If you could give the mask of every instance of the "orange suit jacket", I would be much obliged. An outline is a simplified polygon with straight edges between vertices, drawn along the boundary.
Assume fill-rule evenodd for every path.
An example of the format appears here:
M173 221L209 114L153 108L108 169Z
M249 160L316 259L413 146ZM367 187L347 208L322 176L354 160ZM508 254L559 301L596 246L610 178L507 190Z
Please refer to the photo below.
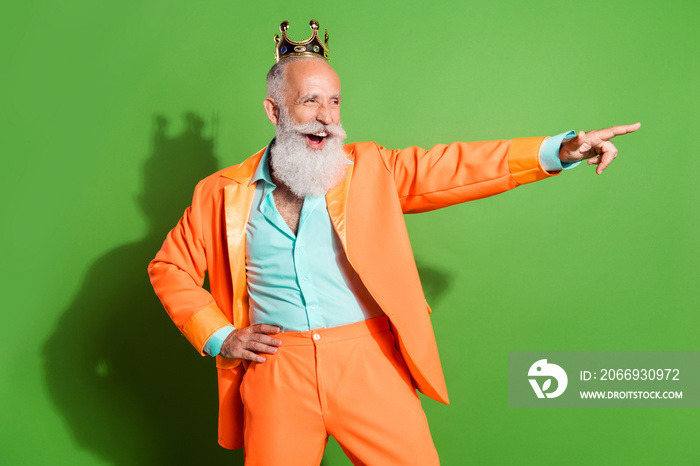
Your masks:
M326 194L328 210L335 230L351 264L372 296L390 319L399 349L409 368L416 388L437 401L448 403L448 396L431 323L402 214L427 211L496 194L553 175L540 168L538 154L543 138L520 139L438 145L429 150L413 147L401 150L388 150L372 142L345 145L347 157L353 161L343 181ZM175 324L201 354L205 343L216 331L232 323L238 329L249 325L245 256L246 227L255 187L250 181L263 154L263 149L242 163L220 171L202 180L195 189L192 204L171 232L149 267L149 273L154 289ZM219 443L226 448L235 449L243 446L243 409L238 388L245 369L239 360L229 360L218 356L216 360L219 392ZM210 292L202 288L206 271L209 275Z

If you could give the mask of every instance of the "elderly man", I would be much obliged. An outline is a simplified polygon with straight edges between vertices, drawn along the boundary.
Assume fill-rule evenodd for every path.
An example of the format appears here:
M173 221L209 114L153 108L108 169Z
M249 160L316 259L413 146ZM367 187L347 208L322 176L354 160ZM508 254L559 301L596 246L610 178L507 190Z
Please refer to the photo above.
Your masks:
M327 48L317 36L318 23L311 21L312 38L304 42L293 42L286 36L287 22L281 24L282 38L277 38L276 63L268 74L265 110L277 133L270 145L240 164L211 175L196 186L193 201L148 268L153 286L175 323L200 353L216 356L220 397L219 443L226 448L245 448L246 465L319 465L329 434L335 437L354 464L399 465L440 463L415 389L445 404L448 398L433 332L403 220L403 213L427 211L503 192L519 185L544 179L587 158L600 174L617 155L610 138L637 130L639 124L551 137L439 145L427 150L414 147L392 151L373 143L343 144L345 134L340 122L341 86L339 77L327 62ZM211 292L201 288L208 271Z

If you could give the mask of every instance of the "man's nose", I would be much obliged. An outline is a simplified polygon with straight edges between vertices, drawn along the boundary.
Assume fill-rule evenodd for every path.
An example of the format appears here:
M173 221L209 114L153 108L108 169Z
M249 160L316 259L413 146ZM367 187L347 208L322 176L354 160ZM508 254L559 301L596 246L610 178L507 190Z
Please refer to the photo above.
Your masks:
M317 114L316 119L320 122L327 125L331 123L332 121L331 114L329 109L327 105L322 105L319 109Z

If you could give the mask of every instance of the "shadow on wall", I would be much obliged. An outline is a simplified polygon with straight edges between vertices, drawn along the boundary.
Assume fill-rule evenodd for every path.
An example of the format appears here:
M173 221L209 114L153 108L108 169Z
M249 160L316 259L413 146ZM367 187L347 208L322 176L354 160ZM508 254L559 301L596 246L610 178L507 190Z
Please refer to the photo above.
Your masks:
M167 136L168 120L161 116L156 116L151 153L144 167L143 192L138 200L149 222L148 235L138 242L121 246L106 254L90 267L83 285L71 306L63 314L54 332L44 346L46 381L51 395L79 445L106 461L116 465L243 464L242 451L232 452L217 446L217 387L214 360L202 358L172 324L150 286L146 269L167 234L190 203L194 184L217 169L214 147L214 127L205 133L205 122L193 113L185 115L185 127L181 133L173 137Z
M426 300L432 307L436 306L451 286L452 277L446 271L427 264L420 259L416 258L416 263L421 281Z

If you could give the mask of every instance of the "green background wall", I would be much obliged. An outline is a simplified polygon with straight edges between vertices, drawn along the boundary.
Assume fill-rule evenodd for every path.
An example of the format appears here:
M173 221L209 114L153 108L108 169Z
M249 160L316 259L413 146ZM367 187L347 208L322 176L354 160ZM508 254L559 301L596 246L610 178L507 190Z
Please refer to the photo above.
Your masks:
M443 464L699 464L700 419L694 409L520 410L507 408L507 353L516 350L699 350L699 210L697 133L700 122L699 4L694 1L474 1L426 2L386 1L321 2L313 8L297 2L71 1L16 2L0 14L0 133L3 179L0 188L5 207L2 225L3 336L0 340L0 463L5 464L135 465L186 464L242 464L242 454L217 447L214 361L200 358L176 331L150 290L145 267L186 205L195 182L210 172L238 162L268 143L274 130L263 114L264 76L273 61L273 37L282 19L290 20L292 38L308 38L308 20L315 17L331 36L331 61L343 80L343 120L351 140L375 140L388 147L552 134L642 121L640 132L616 139L621 155L602 177L586 166L498 197L406 218L425 285L453 405L423 401ZM322 463L327 466L350 464L332 442Z

